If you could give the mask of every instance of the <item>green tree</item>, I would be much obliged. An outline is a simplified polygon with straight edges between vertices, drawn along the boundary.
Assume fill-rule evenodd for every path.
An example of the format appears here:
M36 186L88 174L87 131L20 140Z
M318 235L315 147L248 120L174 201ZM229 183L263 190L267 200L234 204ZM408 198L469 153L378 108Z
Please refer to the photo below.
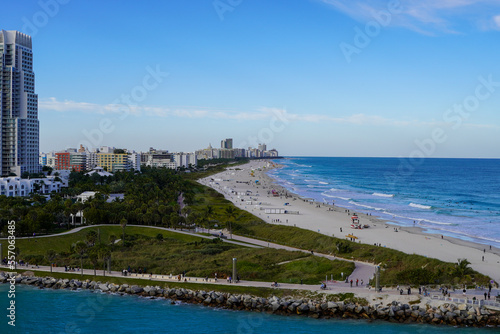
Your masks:
M109 241L111 246L112 246L116 243L115 242L117 239L116 235L112 234L109 237Z
M99 258L98 247L94 246L88 250L88 257L92 264L94 269L94 276L96 276L96 267L98 263Z
M105 272L106 264L111 258L111 251L109 247L105 245L102 244L98 246L98 252L97 250L98 256L103 262L103 272L105 276Z
M86 243L82 241L78 241L75 245L75 250L80 256L80 260L81 264L80 267L81 273L83 276L83 256L87 250L87 248L88 248Z
M86 239L89 245L94 246L98 237L98 235L96 231L94 230L90 230L86 235Z
M465 276L465 275L469 275L473 273L473 271L471 267L470 266L471 263L466 259L458 259L454 269L454 276L461 278Z
M126 243L125 242L125 228L127 225L127 219L123 218L120 220L120 224L122 228L122 244Z
M233 206L231 205L227 207L226 206L225 212L228 218L229 230L230 237L232 240L232 219L234 219L237 213L237 212Z

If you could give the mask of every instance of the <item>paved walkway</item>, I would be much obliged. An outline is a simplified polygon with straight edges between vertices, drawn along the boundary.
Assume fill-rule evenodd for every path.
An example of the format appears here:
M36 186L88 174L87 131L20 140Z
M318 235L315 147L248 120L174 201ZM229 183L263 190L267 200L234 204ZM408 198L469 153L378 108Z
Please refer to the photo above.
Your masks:
M146 280L152 282L148 285L158 285L162 283L174 282L181 283L185 282L190 283L207 284L207 291L214 285L224 285L229 286L233 285L251 287L258 287L271 288L271 282L251 281L241 281L237 283L230 283L223 279L215 280L214 278L188 277L182 278L179 282L178 275L160 275L138 274L132 274L126 277ZM280 283L276 289L288 289L333 294L353 292L358 296L373 298L375 290L369 290L366 286L350 287L350 285L345 283L340 283L328 286L328 289L323 290L317 285L307 285ZM439 291L430 291L430 296L426 297L418 295L418 291L413 291L412 296L404 296L406 301L413 300L417 297L424 300L441 300L462 303L472 303L472 297L476 297L478 302L483 299L484 290L471 290L467 292L467 301L460 291L455 292L451 292L451 298L444 299ZM109 272L97 269L95 281L105 282L107 277L124 278L121 272L113 271ZM25 271L34 271L45 272L46 276L50 276L50 266L40 266L37 268L31 265L27 266L18 266L15 272L21 273ZM384 289L380 296L386 298L390 296L396 297L400 295L398 290L394 289ZM500 307L500 304L496 303L494 298L499 291L495 288L492 292L492 299L486 303L493 306ZM65 273L65 267L53 267L51 271L59 273ZM94 269L86 269L82 272L86 275L94 275ZM81 274L80 270L76 272L68 272L75 274L73 279L78 279ZM0 265L0 269L4 267L6 272L13 272L5 266ZM120 284L131 283L124 279Z
M326 254L318 253L314 252L313 254L316 256L323 257L332 260L338 259L339 260L351 262L355 263L355 269L348 279L363 281L366 285L374 275L376 266L372 264L368 263L341 258ZM299 251L310 254L312 252L305 250L291 247L278 244L241 236L233 235L231 240L238 240L244 242L271 248L288 250L289 251ZM335 285L338 286L345 286L345 282L329 282L328 285L331 286Z
M282 249L290 251L299 251L310 254L310 251L305 250L268 242L252 238L244 237L233 234L231 239L220 239L224 242L241 246L256 248L268 247L276 249ZM375 270L375 265L363 262L346 259L319 253L314 253L314 255L326 258L332 260L336 259L346 261L353 262L355 265L355 269L350 276L354 281L358 280L367 283L373 277ZM207 236L196 233L155 226L141 225L126 225L132 227L140 227L151 228L198 237L208 239L213 239L217 236ZM68 231L53 235L48 235L29 237L22 237L16 239L27 239L48 237L65 235L77 232L87 228L106 226L119 226L121 225L104 224L99 225L91 225L78 227ZM328 285L341 285L346 283L329 282Z
M105 281L105 277L132 278L142 279L150 281L152 286L159 283L178 282L197 283L211 285L234 285L252 287L261 287L272 288L272 282L252 281L241 280L238 284L234 282L230 283L225 279L221 279L215 280L212 276L211 278L193 277L183 277L179 280L179 275L161 275L139 274L129 274L125 277L122 272L114 271L109 272L101 269L96 271L96 280ZM326 290L321 290L320 285L293 284L283 283L279 283L278 289L290 289L310 291L323 291L326 293L336 293L355 292L357 293L369 290L364 286L350 288L349 285L344 283L340 285L331 286ZM14 272L21 273L25 271L31 271L46 272L49 277L52 270L49 266L40 266L36 267L31 264L27 266L18 265ZM64 267L52 267L53 273L68 273L75 274L75 279L82 275L82 271L76 271L66 272ZM83 269L83 275L94 275L94 269ZM5 268L7 272L13 272L7 267L0 264L0 268ZM122 283L128 283L125 279Z

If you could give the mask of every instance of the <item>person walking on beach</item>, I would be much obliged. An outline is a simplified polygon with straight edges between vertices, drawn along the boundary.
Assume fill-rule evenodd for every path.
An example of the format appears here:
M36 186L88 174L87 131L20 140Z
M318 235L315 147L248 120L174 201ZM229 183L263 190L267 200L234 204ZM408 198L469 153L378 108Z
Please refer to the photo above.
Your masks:
M354 286L353 285L353 281L351 278L350 283L350 287Z
M487 295L488 295L486 291L484 294L484 299L486 300L487 299Z

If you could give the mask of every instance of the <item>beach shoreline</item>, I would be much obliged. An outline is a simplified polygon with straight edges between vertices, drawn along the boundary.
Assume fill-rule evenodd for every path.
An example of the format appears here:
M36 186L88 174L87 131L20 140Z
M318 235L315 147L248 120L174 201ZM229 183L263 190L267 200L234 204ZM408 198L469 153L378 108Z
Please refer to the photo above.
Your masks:
M238 166L197 181L210 187L221 193L238 207L251 213L271 224L279 224L299 227L339 238L344 238L349 234L356 236L360 242L395 249L410 254L417 254L453 263L460 259L466 258L471 264L471 268L488 276L500 283L500 250L494 247L490 250L486 245L447 236L443 237L438 234L429 233L420 227L403 227L373 216L357 212L361 225L371 225L366 229L350 229L352 211L338 206L315 201L298 195L278 184L276 180L267 174L272 168L280 168L279 164L269 161L254 160L247 164ZM298 211L299 215L287 213L266 214L266 209L285 209L289 212ZM281 196L272 196L272 189Z

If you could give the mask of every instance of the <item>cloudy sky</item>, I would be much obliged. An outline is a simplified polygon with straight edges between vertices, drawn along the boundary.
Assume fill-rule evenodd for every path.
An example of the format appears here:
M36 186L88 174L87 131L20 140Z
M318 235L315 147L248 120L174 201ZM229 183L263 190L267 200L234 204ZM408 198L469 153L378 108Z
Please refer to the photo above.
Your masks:
M106 145L146 151L150 146L175 151L192 151L209 145L218 146L222 138L234 138L235 146L246 147L264 142L286 156L353 156L500 157L500 2L496 0L411 0L389 1L367 0L280 0L140 1L42 0L5 2L0 13L0 29L21 31L33 36L34 62L41 128L41 151L58 150L79 145L94 146Z

